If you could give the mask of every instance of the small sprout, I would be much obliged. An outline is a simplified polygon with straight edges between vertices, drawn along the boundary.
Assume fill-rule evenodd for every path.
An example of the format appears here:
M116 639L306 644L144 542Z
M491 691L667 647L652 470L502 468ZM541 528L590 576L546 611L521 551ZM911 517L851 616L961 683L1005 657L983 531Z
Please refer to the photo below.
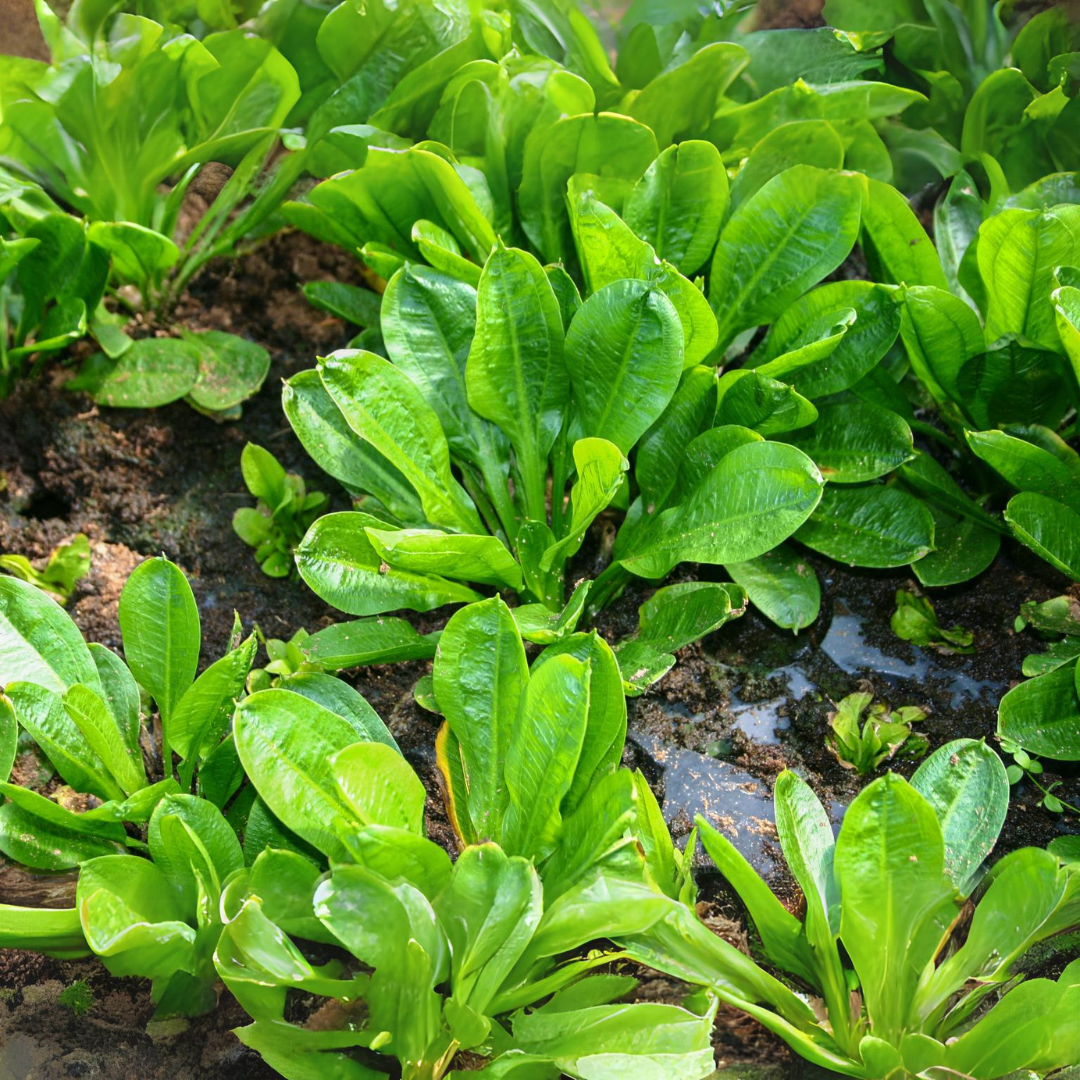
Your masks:
M266 650L268 662L263 668L254 668L248 675L246 687L249 694L277 686L280 678L303 672L321 672L325 670L322 664L310 658L302 647L310 635L301 627L288 642L280 639L267 639L256 624L254 631L258 640Z
M79 533L69 541L58 546L50 554L43 570L36 570L25 556L17 554L0 555L0 569L39 588L62 604L66 604L73 592L76 582L86 576L90 569L91 559L89 540L85 534Z
M891 624L894 633L900 638L923 648L933 648L945 654L971 654L975 652L972 632L957 625L949 629L942 628L931 602L926 598L904 590L898 590L896 596L897 608L892 617Z
M855 769L860 776L870 773L886 761L897 757L920 758L928 751L929 743L925 736L912 730L912 725L926 719L929 710L916 706L905 706L891 712L885 703L872 704L873 695L864 691L848 695L840 701L835 712L830 715L831 732L826 735L826 745L843 767Z
M69 1009L75 1016L80 1017L88 1013L94 1006L94 994L85 980L77 980L63 990L58 997L59 1003Z
M312 523L328 506L330 497L320 492L307 492L303 479L297 474L287 473L272 454L257 445L248 443L243 451L241 465L246 485L258 501L256 506L237 509L233 517L233 530L249 546L255 548L255 557L264 573L272 577L296 576L293 553Z
M1080 815L1080 809L1062 800L1054 793L1055 789L1061 786L1061 781L1055 781L1045 785L1038 779L1043 775L1044 767L1038 759L1032 757L1015 740L1001 736L1000 741L1003 752L1011 756L1013 760L1006 770L1007 777L1010 785L1015 785L1026 778L1042 794L1036 804L1052 813L1059 814L1066 810Z

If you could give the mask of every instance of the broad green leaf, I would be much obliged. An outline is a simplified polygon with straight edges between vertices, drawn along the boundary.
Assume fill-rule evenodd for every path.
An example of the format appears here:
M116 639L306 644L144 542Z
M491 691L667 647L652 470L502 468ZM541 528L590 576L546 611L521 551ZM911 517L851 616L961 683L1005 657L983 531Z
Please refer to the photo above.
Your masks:
M753 370L740 369L726 373L720 378L717 388L718 401L715 417L715 425L736 425L754 430L765 436L792 431L813 423L818 417L818 409L786 383L764 376Z
M523 640L539 644L552 644L562 640L568 635L574 632L583 612L592 584L591 580L585 579L577 585L561 611L553 611L541 603L524 604L512 609L511 613Z
M633 543L630 551L620 554L621 565L640 577L661 578L682 560L721 564L746 561L770 550L804 524L821 498L823 482L814 464L799 450L781 444L762 441L742 444L724 455L683 503L662 512Z
M33 869L47 871L68 870L97 857L116 854L122 850L117 838L111 839L72 830L24 809L14 801L8 800L0 808L0 850L14 862Z
M977 249L978 267L986 286L990 302L986 318L986 340L991 343L1008 334L1021 335L1050 349L1060 348L1051 296L1055 266L1080 263L1080 206L1060 206L1044 213L1017 209L1005 210L988 219L980 229Z
M984 350L983 329L976 314L966 302L951 293L929 286L907 287L903 292L904 310L900 334L916 374L940 401L946 398L961 402L957 379L965 364Z
M218 808L207 800L184 794L168 795L160 801L150 821L147 837L154 862L171 886L179 895L186 910L195 910L200 888L211 884L220 887L230 873L244 866L243 852L236 835Z
M172 720L170 735L172 746L185 761L192 763L210 753L227 727L236 700L244 696L245 681L250 671L258 645L253 633L241 644L206 669L187 690L178 704ZM190 776L190 764L187 772L180 774Z
M885 409L865 403L822 405L817 420L809 427L785 437L784 441L800 448L813 460L827 482L849 484L875 479L893 471L915 456L911 430L902 418Z
M1033 492L1022 492L1011 499L1005 510L1005 518L1017 538L1061 572L1075 580L1080 580L1080 515L1054 500Z
M942 745L922 763L911 778L912 787L930 803L938 817L945 845L945 871L960 891L966 894L969 883L994 846L1004 822L1009 800L1009 785L1004 766L998 754L983 742L969 739L959 739Z
M99 684L96 667L79 630L59 604L29 583L5 575L0 577L0 671L5 685L19 681L33 682L60 694L70 685L80 683L93 687Z
M144 978L169 978L178 970L190 970L196 962L196 931L188 922L179 898L157 866L148 860L126 855L111 855L88 862L81 868L76 895L76 901L87 943L111 973L118 976L137 975Z
M280 688L302 696L329 710L350 725L355 733L355 740L379 742L395 748L397 744L378 714L362 695L349 684L338 678L318 672L301 671L281 678Z
M849 993L836 939L841 917L840 889L834 874L835 845L829 817L809 785L788 769L777 778L775 794L776 827L785 859L806 898L804 929L807 941L815 955L819 984L831 1016L844 1016L849 1005Z
M637 803L644 797L635 782L635 775L627 769L616 768L601 772L595 783L590 784L573 811L564 814L562 829L557 847L543 866L544 895L548 904L578 883L600 863L640 841L646 849L651 842L655 860L651 865L660 876L666 871L659 864L664 856L655 854L666 843L669 852L673 850L669 830L650 792L657 817L649 820L650 825L663 831L647 838L639 835L645 828L635 829L635 822L640 822ZM622 697L621 679L616 666L613 692ZM654 876L657 881L674 881L675 871L672 866L670 877ZM579 764L578 779L584 774ZM619 755L624 741L619 739Z
M451 474L448 443L437 416L411 380L393 364L369 352L338 352L320 361L319 372L323 384L353 431L399 468L419 496L426 517L432 524L463 532L484 532L472 501Z
M158 279L161 273L177 263L180 253L175 243L159 232L131 222L115 222L93 221L87 229L87 239L109 252L113 271L124 280L136 284L146 294Z
M467 603L481 598L479 594L464 585L433 575L389 567L366 534L365 527L371 520L367 515L344 512L326 515L316 520L295 553L296 565L305 582L322 598L340 610L355 615L375 615L402 608L425 611L450 603Z
M547 262L565 260L573 249L565 202L566 184L573 175L586 174L593 175L597 197L617 213L621 210L626 196L658 155L657 139L649 127L628 116L605 112L563 117L526 144L522 180L518 193L519 216L524 233Z
M588 298L574 318L566 338L566 363L574 393L576 412L585 436L606 439L626 454L664 410L678 386L683 366L682 335L676 310L660 290L644 282L625 280L609 284Z
M863 486L827 486L816 509L795 536L798 540L813 550L850 565L878 568L899 566L916 561L934 549L934 523L929 511L919 500L895 487L870 484Z
M890 184L868 178L868 198L863 210L863 226L867 242L867 257L872 267L877 269L872 280L912 286L930 286L946 290L948 285L937 254L929 237L912 210L906 198Z
M1014 488L1020 491L1033 492L1058 501L1080 506L1080 480L1067 464L1052 453L1033 443L1002 431L967 432L965 437L971 450L997 472Z
M510 610L499 597L471 605L454 614L444 629L433 668L433 681L436 700L455 738L469 780L466 805L457 807L457 822L463 838L468 839L495 836L506 798L502 771L517 718L521 698L529 678L524 649Z
M951 884L944 874L944 846L941 827L930 804L899 775L889 774L868 785L848 809L835 848L835 871L843 902L839 936L859 976L865 1004L879 1038L893 1042L904 1031L910 999L925 965L932 960L943 934L958 913Z
M921 452L900 468L899 473L903 480L921 494L952 514L964 517L1004 534L1005 530L999 519L991 515L969 497L943 466L929 453Z
M477 289L436 270L410 264L393 276L384 295L381 326L387 353L394 364L408 375L437 415L452 451L479 465L487 447L502 442L495 432L468 407L465 372L476 323Z
M749 62L749 55L741 46L730 42L714 42L695 51L685 62L669 68L651 81L629 104L629 114L654 130L658 146L664 148L687 139L700 138L705 134L725 92Z
M1073 1018L1080 1003L1080 984L1064 975L1058 982L1040 978L1031 980L1008 993L990 1012L948 1047L946 1066L968 1075L989 1077L1004 1070L1029 1067L1040 1074L1075 1061L1080 1044Z
M18 736L18 724L13 705L8 697L0 692L0 782L7 782L15 759Z
M261 346L236 335L217 331L184 334L184 341L195 349L199 359L199 375L188 396L189 401L199 408L213 412L224 412L237 406L260 390L269 370L271 354Z
M262 447L252 443L247 443L241 455L241 471L246 485L253 496L267 504L275 513L290 494L287 486L285 469L273 455Z
M596 197L593 189L595 177L572 177L567 198L571 213L571 225L588 293L596 293L605 287L629 278L648 282L665 294L675 308L683 332L683 363L687 368L707 360L717 343L716 317L702 291L667 262L659 260L654 250L634 233L618 215Z
M627 196L624 208L625 221L635 234L651 245L658 258L668 261L687 277L696 273L706 262L716 242L729 201L728 178L718 151L711 142L689 140L664 149Z
M521 568L502 542L493 536L448 534L432 530L400 530L378 529L368 526L364 531L374 550L392 568L424 574L442 575L457 580L474 582L517 591L522 588Z
M818 119L806 119L781 123L758 141L745 161L741 163L731 188L731 204L736 208L757 192L767 182L786 169L798 165L806 165L826 169L842 169L844 162L844 143L834 126L827 121Z
M540 881L534 867L525 859L507 856L493 843L466 849L456 863L447 890L437 901L436 910L446 931L454 961L451 988L454 1001L468 1006L482 1015L523 952L539 922L543 907Z
M422 835L426 794L422 783L397 749L381 743L355 743L336 753L330 760L331 773L341 798L364 825L383 825L407 830L418 835Z
M499 246L485 265L478 292L476 331L468 358L465 377L469 406L501 429L511 441L524 485L524 500L528 515L538 520L544 516L544 486L547 458L562 423L562 413L569 398L570 386L563 356L563 326L558 302L541 265L528 253Z
M679 467L688 446L714 418L716 407L716 376L712 369L700 366L685 371L679 386L665 410L638 441L635 459L635 478L646 504L645 511L650 515L665 505L677 483Z
M796 166L776 176L737 209L723 229L713 261L709 300L719 317L721 345L726 346L740 330L771 322L800 295L841 264L853 248L859 228L864 187L862 178L852 174L824 171L810 166Z
M331 762L333 754L358 740L354 726L315 702L282 689L270 689L253 694L238 706L234 720L234 734L240 758L248 775L266 804L287 827L331 858L344 859L347 854L337 830L351 828L356 823L334 784Z
M956 384L957 397L977 428L984 429L1006 424L1037 424L1055 428L1077 401L1066 360L1057 352L1052 352L1017 339L1005 339L992 348L968 360L958 372Z
M116 720L125 743L133 752L138 749L141 726L140 712L141 706L139 688L127 665L114 652L97 643L90 643L88 647L98 672L101 686L101 697Z
M1057 760L1080 760L1080 699L1075 682L1075 664L1069 663L1048 673L1020 683L1005 694L999 703L998 720L998 734L1019 744L1030 753L1042 755Z
M313 281L304 284L301 289L305 297L313 306L345 320L361 328L366 328L379 325L381 305L381 299L378 293L358 286L336 281Z
M70 388L88 391L98 405L125 408L156 408L185 397L193 390L200 377L200 359L198 351L186 341L174 338L144 338L136 341L118 358L109 358L103 352L91 356Z
M771 551L749 561L725 564L725 569L735 582L745 590L751 603L777 625L796 632L816 621L820 610L821 591L817 576L812 566L790 544L782 543Z
M1080 288L1063 285L1052 292L1051 299L1054 306L1055 323L1061 343L1069 359L1075 377L1080 381Z
M509 853L542 860L554 848L561 822L560 805L571 789L586 733L590 695L590 666L569 655L560 655L535 668L525 689L516 723L510 734L503 773L508 802L499 833L501 846Z
M560 809L566 815L580 805L594 784L610 770L617 768L622 758L626 734L627 713L619 666L610 646L595 632L574 634L544 650L532 667L531 678L547 664L559 657L568 655L587 665L589 670L588 702L585 732L572 783Z
M541 568L553 566L557 563L564 563L578 551L592 522L611 502L622 483L629 464L618 447L604 439L585 438L575 441L573 448L576 477L571 493L569 520L566 526L566 535L544 552L541 561Z
M62 695L32 682L10 682L4 688L13 706L19 723L33 738L52 763L61 777L75 790L90 792L105 800L123 798L122 792L103 764L92 751L64 707Z
M944 586L957 584L970 580L985 571L995 559L1000 548L1001 536L998 531L986 528L971 518L959 518L940 510L932 504L929 508L934 519L934 550L914 563L912 570L921 583L928 586Z
M420 220L413 225L411 235L421 254L432 266L450 276L474 287L479 283L482 268L461 255L461 249L453 235L432 222Z
M146 777L140 750L126 745L117 722L97 693L86 686L76 685L68 689L64 696L64 708L94 754L104 765L126 796L130 795L140 788L146 786Z
M296 374L284 384L282 395L284 411L305 449L319 466L354 492L372 493L396 518L407 524L423 524L424 515L416 492L397 467L351 429L322 383L317 371L311 370Z
M304 644L304 650L311 659L332 670L337 670L372 663L390 663L404 660L429 659L435 655L438 634L421 635L406 619L377 617L336 623L310 636Z
M125 659L138 683L152 696L160 712L166 741L173 714L181 699L194 680L198 665L201 637L199 614L191 588L181 570L174 564L163 558L152 558L142 563L130 575L121 594L118 611L118 619L123 639Z
M699 640L745 612L747 597L740 586L726 583L704 582L682 582L659 589L640 606L636 639L648 643L665 652L673 653L686 645Z

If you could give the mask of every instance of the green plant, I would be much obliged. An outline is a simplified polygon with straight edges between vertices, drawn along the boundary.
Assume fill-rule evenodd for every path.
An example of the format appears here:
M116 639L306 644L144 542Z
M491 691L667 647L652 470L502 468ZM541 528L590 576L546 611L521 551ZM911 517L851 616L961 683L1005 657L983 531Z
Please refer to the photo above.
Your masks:
M873 695L865 691L846 695L838 704L836 711L830 714L830 732L826 736L826 745L843 767L854 769L860 776L873 772L885 762L894 758L918 758L926 754L930 744L925 736L912 730L912 725L921 722L928 715L927 710L917 706L904 706L892 712L884 702L872 706Z
M329 504L329 497L321 492L307 492L303 479L295 473L287 473L274 456L261 447L248 442L241 456L241 467L247 487L258 500L256 508L240 508L233 515L233 529L248 546L255 548L255 557L264 573L272 577L285 577L294 572L293 554L295 549L312 523Z
M145 840L126 831L125 824L146 825L162 798L190 789L198 767L198 791L219 807L226 803L243 779L227 729L235 697L240 696L257 646L253 635L241 643L238 621L231 651L196 678L200 645L199 616L191 590L181 571L166 559L150 559L133 571L121 594L119 617L127 662L103 646L85 644L76 626L57 604L33 586L13 578L0 578L0 608L7 631L0 645L4 686L0 701L0 771L5 782L0 785L0 850L14 861L41 871L74 868L90 858L129 850L146 851ZM26 730L69 788L92 796L101 803L78 813L31 789L8 783L19 728ZM156 704L158 724L147 730L143 693ZM174 771L173 751L181 758Z
M1044 652L1026 655L1022 665L1022 671L1025 676L1030 677L1046 673L1072 660L1080 654L1080 603L1074 597L1063 595L1041 603L1032 601L1022 604L1020 613L1014 622L1014 629L1018 634L1030 626L1042 641L1049 642Z
M77 582L89 573L91 558L89 541L85 534L80 533L51 551L43 570L36 570L25 556L14 554L0 555L0 569L37 587L62 604L69 600Z
M614 1068L664 1070L663 1076L701 1078L713 1068L708 1036L712 1015L667 1006L611 1004L633 990L633 978L588 973L619 960L619 951L595 944L616 929L645 928L672 901L646 882L646 864L635 842L635 821L641 812L660 814L642 781L617 767L625 735L626 710L618 667L610 650L596 634L578 634L543 651L529 670L522 640L507 606L496 597L458 611L445 631L434 674L434 697L448 719L440 741L440 762L448 768L451 812L465 848L455 861L424 835L425 790L369 707L353 694L348 712L340 698L300 699L290 689L322 676L285 676L279 688L260 691L241 703L235 722L237 745L248 776L293 851L267 849L226 885L222 906L228 917L216 955L221 976L256 1022L236 1033L287 1077L330 1066L365 1076L347 1050L362 1046L378 1053L361 1059L381 1075L396 1057L405 1078L442 1078L460 1049L491 1059L492 1074L524 1067L533 1076L601 1077ZM292 988L340 1000L339 1023L317 1033L284 1021L286 992ZM345 960L314 969L281 930L298 938L344 946ZM300 856L301 850L330 860L329 876ZM627 909L626 900L644 894L659 902ZM543 818L525 812L539 804L550 809ZM357 974L357 960L375 972Z
M1075 813L1080 813L1078 809L1063 801L1054 794L1055 789L1061 786L1061 781L1055 781L1044 785L1040 778L1044 775L1044 768L1040 760L1032 757L1017 743L1006 737L998 737L1004 753L1011 756L1012 761L1007 768L1007 773L1010 784L1015 785L1026 778L1041 794L1036 804L1053 813L1061 813L1065 810Z
M1000 758L982 743L962 739L941 747L925 761L909 783L892 773L871 782L848 808L836 841L827 815L808 786L788 771L776 783L777 826L785 857L806 898L806 915L798 919L784 908L730 842L698 818L704 847L746 905L767 959L823 1000L825 1014L793 1016L801 1001L786 987L771 987L771 997L731 979L729 970L710 972L711 956L686 948L665 958L655 945L623 940L624 947L664 970L703 985L760 1020L809 1061L843 1075L878 1080L954 1075L991 1080L1025 1069L1044 1073L1080 1059L1080 961L1071 962L1056 981L1040 977L1020 981L1022 960L1032 947L1080 923L1078 867L1040 849L1022 848L1000 859L983 877L980 867L997 839L1008 801L1008 784Z
M90 1012L94 1005L95 999L93 992L85 980L77 980L65 988L60 994L58 998L59 1003L69 1009L75 1016L80 1017Z
M880 132L894 157L901 189L912 192L927 182L955 173L964 162L988 153L1000 161L1010 179L1020 186L1051 172L1077 168L1080 162L1074 143L1067 135L1080 111L1075 101L1076 79L1073 57L1080 46L1080 30L1066 8L1052 7L1025 20L1024 4L1011 3L988 4L973 0L910 3L905 0L828 0L823 11L825 20L865 44L883 45L886 81L921 92L927 99L907 109L902 120L881 125Z
M897 608L892 617L891 624L894 633L900 638L921 647L932 647L945 654L970 654L975 652L972 633L959 626L946 629L940 625L930 599L905 590L898 590L896 596Z

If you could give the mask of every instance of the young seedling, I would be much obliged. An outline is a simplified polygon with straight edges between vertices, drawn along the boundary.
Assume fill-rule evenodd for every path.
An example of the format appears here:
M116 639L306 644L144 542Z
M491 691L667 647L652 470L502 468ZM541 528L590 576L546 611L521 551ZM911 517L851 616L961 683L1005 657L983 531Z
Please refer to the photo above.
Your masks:
M873 694L859 691L843 698L829 718L831 730L826 736L826 746L843 767L853 769L861 776L873 772L885 762L897 757L918 758L926 754L930 744L925 736L912 730L912 726L927 718L928 710L917 706L904 706L892 712L885 703L872 704Z
M308 492L302 478L294 473L287 473L274 456L261 447L248 442L242 454L241 467L247 488L258 500L256 508L245 507L237 509L233 517L233 530L249 546L255 548L255 557L264 573L271 577L295 576L294 551L311 525L329 505L329 497L319 491Z
M60 545L51 552L43 569L37 570L25 556L14 554L0 555L0 569L37 587L61 604L65 604L70 598L77 582L89 573L91 562L90 544L86 534L79 533L69 541Z

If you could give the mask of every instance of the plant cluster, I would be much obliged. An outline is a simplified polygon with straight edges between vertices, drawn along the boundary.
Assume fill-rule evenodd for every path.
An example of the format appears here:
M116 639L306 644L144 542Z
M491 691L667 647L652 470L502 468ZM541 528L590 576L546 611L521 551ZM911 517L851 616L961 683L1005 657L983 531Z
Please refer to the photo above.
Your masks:
M77 2L63 21L38 0L50 62L0 58L0 395L87 333L100 347L73 381L103 406L155 406L178 400L225 419L266 379L269 353L234 335L169 328L172 307L202 267L287 225L357 253L364 284L308 282L307 299L357 328L349 344L284 382L283 411L306 451L353 503L342 513L258 445L244 448L241 472L258 505L237 510L233 526L268 576L297 576L350 620L278 641L236 624L226 654L202 667L199 610L184 574L162 557L138 566L119 600L123 657L84 638L59 604L85 566L85 543L60 550L42 572L9 555L0 580L0 852L29 871L79 870L73 909L0 908L0 944L66 957L96 955L111 973L149 978L159 1016L209 1011L223 982L252 1019L237 1035L285 1077L556 1080L702 1080L715 1068L710 1036L718 1001L745 1010L815 1065L862 1080L987 1080L1048 1071L1080 1061L1080 960L1061 965L1057 980L1030 977L1034 956L1080 925L1080 863L1073 837L988 860L1005 818L1011 781L1031 780L1048 810L1067 808L1041 778L1041 759L1080 760L1080 620L1072 597L1025 605L1019 622L1050 642L999 705L999 738L1013 765L970 738L937 747L907 781L891 771L869 783L847 809L838 833L808 784L787 771L775 783L776 832L806 906L796 916L704 818L679 850L644 775L623 767L628 697L643 693L674 665L676 652L754 607L796 634L818 618L822 589L807 554L873 570L908 566L923 589L968 583L991 565L1005 536L1080 582L1080 209L1076 24L1054 9L1026 20L1010 3L827 0L828 30L754 31L749 4L634 3L608 36L571 0L346 0L342 3ZM415 701L442 719L434 754L452 840L428 836L430 794L374 708L338 672L364 663L431 660ZM861 776L931 749L915 705L892 710L856 692L830 717L828 748ZM701 921L692 869L699 839L755 926L751 956L720 939ZM971 633L941 626L930 599L901 589L893 629L919 646L970 653ZM651 587L633 632L609 644L591 625L635 578ZM631 961L690 984L680 1005L638 1000ZM11 780L22 752L56 774L48 795ZM441 630L423 634L393 612L456 608Z
M785 772L776 786L777 826L786 857L808 900L803 921L787 912L736 850L703 819L679 852L643 775L621 767L627 705L616 655L595 632L570 634L529 660L512 612L498 597L467 604L448 621L433 668L430 704L444 717L437 757L458 849L449 853L425 835L427 793L378 715L350 685L321 671L282 672L275 686L244 695L256 639L249 637L193 680L200 635L190 588L174 565L156 558L141 565L125 587L120 612L127 663L99 646L86 646L60 607L25 582L2 581L6 661L20 666L2 698L4 772L15 756L18 723L83 801L78 810L9 782L2 785L2 847L9 859L42 869L79 866L75 909L54 911L0 907L0 942L66 957L95 953L113 974L150 977L159 1014L203 1012L216 1004L215 982L222 979L252 1018L237 1034L284 1075L449 1077L466 1050L491 1074L602 1080L617 1073L702 1080L714 1067L709 1035L717 999L745 1008L813 1062L854 1077L908 1077L948 1068L980 1079L1068 1064L1080 1050L1075 962L1058 979L1017 982L1018 966L1034 946L1080 924L1078 865L1066 855L1022 848L982 871L1005 817L1009 785L999 757L983 744L964 739L938 748L908 783L892 773L868 786L849 809L836 842L827 815L805 783ZM707 851L746 904L764 950L756 960L718 938L699 921L691 865L699 830ZM619 968L626 959L646 964L702 988L681 1006L626 1001L637 981ZM333 1021L307 1027L289 1006L294 994L336 1001ZM1010 1018L1030 1014L1040 1021L1020 1039Z

